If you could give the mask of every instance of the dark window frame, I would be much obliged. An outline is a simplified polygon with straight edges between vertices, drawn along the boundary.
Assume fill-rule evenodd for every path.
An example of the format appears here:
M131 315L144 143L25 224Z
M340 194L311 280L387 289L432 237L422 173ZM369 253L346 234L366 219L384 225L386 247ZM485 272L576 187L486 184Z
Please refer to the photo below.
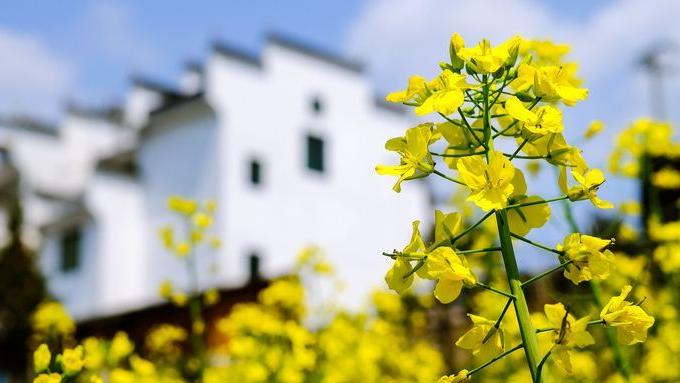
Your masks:
M259 187L263 185L263 169L264 167L262 161L256 157L252 157L248 162L247 168L249 184L254 187Z
M326 139L319 135L311 133L305 134L305 164L307 169L319 174L323 174L327 172L326 150Z
M62 273L70 273L78 270L82 261L82 232L80 227L73 227L63 232L60 238L59 246L59 251L60 269Z

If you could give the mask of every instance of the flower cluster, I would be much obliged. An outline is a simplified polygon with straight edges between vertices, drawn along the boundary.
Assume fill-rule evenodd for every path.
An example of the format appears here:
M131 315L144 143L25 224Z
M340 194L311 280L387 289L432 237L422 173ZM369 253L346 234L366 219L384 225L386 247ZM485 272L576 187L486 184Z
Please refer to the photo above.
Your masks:
M592 345L594 341L587 328L596 323L623 329L615 322L604 319L604 312L616 305L609 304L604 308L602 321L590 322L587 316L577 320L563 303L545 305L545 314L553 335L552 346L542 351L526 300L525 288L556 271L564 270L564 276L575 284L585 281L602 280L609 276L614 262L614 255L607 247L612 241L582 234L576 230L565 237L563 244L551 247L525 237L533 230L542 227L552 214L548 203L560 201L567 204L578 201L590 201L596 208L611 209L613 204L601 198L598 193L605 180L604 172L588 165L579 148L568 143L564 135L563 107L571 107L587 98L588 93L577 76L577 64L563 61L569 47L545 41L525 40L517 35L494 47L487 39L468 47L460 35L454 33L449 44L449 61L439 65L441 71L432 81L416 75L410 78L406 89L389 94L385 100L413 107L417 116L437 115L442 121L422 123L406 130L405 136L389 139L384 148L399 154L399 165L377 165L377 174L398 176L393 190L400 192L403 182L435 175L467 190L467 201L477 206L483 214L479 220L465 228L460 214L436 211L433 243L426 243L420 234L419 221L414 221L411 240L402 250L382 253L395 261L384 278L389 287L402 294L413 284L415 276L435 282L434 295L441 303L450 303L458 297L463 287L484 289L507 299L497 319L469 314L474 326L455 343L460 347L470 350L485 363L478 367L442 377L441 382L466 381L486 367L520 349L524 350L530 378L534 382L541 381L546 361L551 360L567 372L572 372L571 350ZM513 244L516 239L557 255L558 266L525 280L521 279ZM529 194L523 170L515 164L520 161L530 164L545 164L555 167L559 178L556 187L563 194L550 198ZM503 320L514 306L515 322L522 342L506 350ZM626 315L626 328L635 333L631 339L641 339L651 325L648 316ZM486 248L465 249L473 240L461 243L481 230L497 233ZM508 289L498 288L492 253L500 253L508 283ZM485 274L481 278L465 257L482 253L487 260ZM589 138L603 129L603 124L595 120L583 136ZM673 184L672 176L665 172L660 183ZM493 216L496 225L489 230L486 221ZM451 174L436 162L440 158ZM644 311L634 304L629 311Z

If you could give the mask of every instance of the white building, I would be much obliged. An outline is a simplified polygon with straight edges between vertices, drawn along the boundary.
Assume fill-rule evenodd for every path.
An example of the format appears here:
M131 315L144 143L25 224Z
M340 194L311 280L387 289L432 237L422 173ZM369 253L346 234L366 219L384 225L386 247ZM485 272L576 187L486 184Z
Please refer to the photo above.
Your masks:
M183 280L183 266L164 251L157 237L157 229L175 218L164 207L167 196L178 194L200 199L215 198L219 204L215 227L224 245L215 258L220 270L215 275L208 273L209 262L202 262L206 286L239 287L248 281L250 259L259 258L263 275L269 278L288 271L299 249L311 243L321 246L347 285L344 303L359 304L368 290L385 285L381 279L389 264L380 252L404 245L410 235L410 222L414 219L429 220L431 213L426 185L412 181L398 195L391 190L394 179L375 175L374 165L397 161L382 148L386 139L401 134L413 122L401 112L376 101L369 82L356 64L279 37L270 37L259 58L216 44L202 68L191 64L176 91L136 79L118 116L71 109L59 128L32 127L21 121L0 122L0 139L20 173L30 239L41 245L41 262L52 292L63 301L77 318L93 318L147 306L158 301L157 286L164 279Z

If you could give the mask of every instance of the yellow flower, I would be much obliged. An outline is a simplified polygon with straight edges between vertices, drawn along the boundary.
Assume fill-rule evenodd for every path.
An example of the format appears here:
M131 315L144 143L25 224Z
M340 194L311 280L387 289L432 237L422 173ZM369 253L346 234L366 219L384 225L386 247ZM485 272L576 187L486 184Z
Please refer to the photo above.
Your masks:
M111 342L108 355L109 361L112 365L116 365L121 360L131 354L134 350L134 345L125 332L119 331L114 336Z
M652 174L651 179L652 184L657 187L663 189L676 189L680 188L680 172L670 167L665 167Z
M169 209L177 213L189 216L193 214L197 211L198 207L198 203L195 201L190 199L186 199L180 196L170 196L167 201L167 205Z
M170 300L175 306L182 307L186 306L188 302L189 298L186 293L175 293L170 296Z
M444 243L457 235L461 231L462 219L461 215L458 213L452 213L446 214L439 210L435 210L434 244L436 245Z
M210 226L211 225L213 220L211 216L205 213L200 212L195 214L194 214L192 218L194 225L199 228L204 229Z
M534 111L527 109L517 97L511 96L505 103L505 110L510 116L522 123L522 127L531 134L542 135L549 133L559 133L563 132L562 113L559 109L549 105L540 106Z
M588 128L584 134L584 138L588 139L591 138L596 135L604 129L604 123L600 120L594 120L589 124Z
M573 233L568 235L564 238L563 245L558 245L557 249L563 251L563 259L567 261L572 260L571 264L567 265L564 272L564 276L575 284L593 279L604 279L608 277L610 273L610 269L614 266L614 254L609 250L604 248L609 245L612 241L577 233Z
M447 69L443 71L433 80L427 84L428 90L432 92L420 105L415 108L416 115L420 116L435 112L438 112L445 115L449 115L455 112L464 103L464 90L473 87L466 83L466 76L461 74L455 73Z
M434 292L435 297L441 302L445 304L454 301L459 295L463 286L470 286L476 284L476 278L472 271L468 266L465 258L459 256L451 247L439 247L427 255L427 265L425 278L437 280Z
M425 177L434 171L434 163L429 152L429 145L439 138L439 134L433 131L433 124L421 124L407 130L405 136L391 139L386 143L385 148L390 151L394 151L400 154L400 164L391 166L385 165L380 165L376 166L377 173L381 175L397 175L399 177L393 189L396 193L401 191L401 183L406 180Z
M567 194L570 200L573 201L589 199L593 205L601 209L606 209L613 208L613 205L608 201L602 200L596 195L599 188L605 181L605 177L601 170L597 169L582 171L579 169L572 170L572 175L579 185L574 186L567 191Z
M159 230L159 235L161 238L163 244L167 249L171 249L174 245L174 232L171 226L165 226Z
M563 304L558 303L556 304L546 304L544 307L545 314L551 327L555 329L552 332L554 336L553 341L554 345L551 355L556 364L569 373L572 372L571 354L570 349L574 347L582 348L591 345L595 343L593 338L587 330L589 319L587 316L580 319L576 320L574 316L568 313Z
M512 182L515 172L515 168L507 158L500 152L494 151L489 154L489 163L484 162L483 156L464 157L460 159L458 163L458 170L461 178L472 192L467 199L474 202L478 206L485 211L502 208L507 205L507 201L514 189Z
M159 293L160 297L167 299L168 299L172 296L174 288L171 281L167 280L163 282L162 282L159 287Z
M384 278L389 288L400 294L410 287L413 282L414 277L412 271L411 263L398 257L391 268L389 269Z
M619 209L622 214L629 215L639 215L641 211L641 207L639 202L634 200L629 200L631 201L626 201L622 202L619 206Z
M604 321L605 325L614 327L617 331L617 335L619 342L626 345L630 345L645 341L647 337L647 331L654 323L654 318L646 313L641 307L625 300L628 295L631 291L632 287L628 285L622 289L621 295L610 298L609 302L605 305L600 314L600 318Z
M186 242L182 242L182 243L177 244L174 249L175 255L181 258L188 256L191 250L192 249L190 244Z
M112 383L135 383L136 378L133 372L120 368L114 368L109 374L109 381Z
M532 62L542 64L559 64L564 56L570 51L570 46L566 44L556 44L549 40L529 40L523 39L520 48L520 55L531 55L533 58Z
M84 353L84 367L89 370L96 370L100 369L103 365L105 358L105 344L98 339L93 337L88 337L82 342Z
M503 351L504 345L503 329L495 327L495 321L490 320L480 316L468 314L473 323L473 327L460 337L455 344L459 347L473 351L473 355L477 356L482 360L487 360L497 355Z
M526 142L522 148L523 152L530 156L539 156L544 157L551 164L564 167L567 166L574 167L577 169L588 168L579 150L575 147L569 145L561 133L549 133ZM518 146L524 142L524 138L518 136Z
M661 244L656 248L654 250L653 257L659 264L663 272L668 273L673 273L680 270L680 243L676 242L671 242L669 243Z
M546 223L550 216L551 212L549 204L545 203L541 203L508 210L508 219L511 232L521 236L526 235L531 229L541 227ZM522 172L517 168L512 182L514 189L509 199L509 204L526 203L532 203L544 200L538 196L526 196L527 189L526 182Z
M489 40L484 39L476 45L472 47L465 47L463 38L456 33L451 39L452 55L466 62L469 68L478 73L486 74L496 72L505 64L510 62L517 55L521 39L516 36L501 44L493 48Z
M542 100L551 102L556 101L562 101L565 105L572 106L588 97L588 89L578 87L579 80L574 76L577 68L576 64L566 64L562 66L544 66L536 68L533 79L534 83L533 87L535 95L542 98Z
M62 379L61 375L57 373L52 373L48 374L41 374L34 378L33 383L59 383L63 380Z
M210 289L205 291L203 299L206 306L209 306L213 305L219 301L220 297L219 291L216 289Z
M43 343L39 345L39 346L35 351L33 355L34 372L39 373L47 369L48 369L51 359L51 354L49 349L47 345Z
M65 375L70 376L75 374L81 371L83 367L84 362L83 357L83 350L82 346L79 346L74 349L65 349L61 357L61 363L63 367L63 371Z
M34 330L38 332L43 332L56 331L56 332L64 335L73 333L75 330L75 323L65 309L64 306L57 302L47 301L40 303L33 314L31 319Z
M468 381L468 370L464 369L453 375L443 376L439 379L437 383L458 383Z
M411 76L409 79L407 89L405 90L391 93L386 96L386 101L390 102L401 103L416 102L419 106L428 95L429 92L426 86L426 79L420 76Z

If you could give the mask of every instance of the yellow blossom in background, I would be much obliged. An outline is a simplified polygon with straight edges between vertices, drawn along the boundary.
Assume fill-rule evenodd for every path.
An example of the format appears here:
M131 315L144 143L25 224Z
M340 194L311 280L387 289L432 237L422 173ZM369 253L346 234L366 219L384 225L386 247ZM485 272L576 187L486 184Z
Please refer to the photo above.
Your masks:
M637 201L625 201L619 204L619 210L622 214L627 215L639 215L641 211L641 207L639 202Z
M495 327L495 321L487 319L483 317L471 314L467 314L473 323L473 327L461 336L456 342L456 346L473 351L473 355L477 356L482 360L487 360L502 352L504 348L504 342L503 331L500 327Z
M206 306L210 306L215 304L219 301L220 297L220 292L216 289L210 289L205 291L203 296L203 300Z
M514 189L512 182L516 170L512 164L501 152L496 151L489 153L489 162L488 164L479 156L466 157L459 160L458 165L458 170L461 178L471 192L468 200L473 202L483 210L499 209L506 206L508 198L512 193Z
M134 350L134 345L125 332L119 331L114 336L111 342L108 354L108 359L110 364L115 365L121 360L131 354Z
M51 354L49 349L47 345L43 343L37 348L33 354L33 362L34 372L39 373L45 370L49 367L51 360Z
M165 248L169 249L173 248L174 244L174 232L172 228L168 226L165 226L159 230L159 235Z
M170 210L175 212L181 214L189 216L195 213L198 208L198 203L193 200L184 198L180 196L170 196L167 201L167 205Z
M145 345L148 351L154 355L158 355L173 358L178 357L181 352L181 345L187 338L187 332L181 327L171 324L161 324L154 327L147 335L145 339Z
M566 261L571 261L571 263L565 267L564 276L575 284L593 279L604 279L608 277L611 269L614 265L614 256L612 252L604 247L609 245L612 241L577 233L568 234L564 239L563 244L558 245L557 249L563 252L563 256Z
M589 124L588 128L584 134L584 138L588 139L593 137L599 133L604 129L604 123L600 120L594 120Z
M59 383L63 380L62 379L61 375L57 373L52 373L48 374L40 374L36 377L34 378L33 383Z
M680 243L678 242L662 243L654 250L653 255L654 260L659 263L660 266L663 271L670 274L676 272L680 269Z
M193 215L192 220L194 225L199 228L204 229L210 226L211 225L213 220L211 216L205 213L200 212Z
M400 164L391 166L385 165L380 165L376 166L377 173L383 175L395 175L399 177L393 189L396 193L401 191L401 183L406 180L417 178L421 177L430 173L434 170L434 163L428 149L430 144L438 139L439 133L435 134L432 124L422 124L415 127L408 129L404 137L399 137L391 139L385 144L385 149L397 152L400 156Z
M622 290L620 295L611 298L601 311L600 317L606 325L614 327L617 331L617 335L618 339L622 344L629 345L642 342L647 338L647 331L654 323L654 318L646 313L641 307L625 300L633 288L627 284Z
M174 289L172 282L171 282L167 280L162 282L159 286L159 296L163 298L168 299L172 296Z
M651 179L652 184L657 187L663 189L676 189L680 188L680 172L672 168L668 167L665 167L660 170L652 174Z
M83 357L83 350L82 346L79 346L74 349L65 349L61 357L61 363L63 367L63 371L65 375L70 376L80 372L83 367L84 362Z
M189 300L188 294L184 293L174 293L170 296L170 300L175 306L182 307L186 306Z
M97 370L103 367L106 357L106 346L102 340L92 337L87 337L82 343L84 354L83 363L85 368L89 370Z
M551 65L560 64L564 56L569 53L571 47L567 44L557 44L552 41L548 40L526 39L522 39L520 46L519 52L521 56L531 55L533 59L532 62L540 64L547 64Z
M182 243L177 244L174 249L174 251L175 255L181 258L188 256L192 249L192 248L190 244L186 242L182 242Z
M42 333L53 331L63 335L73 333L75 329L75 324L73 320L62 305L60 303L51 301L43 301L36 309L31 319L33 328L36 331Z

